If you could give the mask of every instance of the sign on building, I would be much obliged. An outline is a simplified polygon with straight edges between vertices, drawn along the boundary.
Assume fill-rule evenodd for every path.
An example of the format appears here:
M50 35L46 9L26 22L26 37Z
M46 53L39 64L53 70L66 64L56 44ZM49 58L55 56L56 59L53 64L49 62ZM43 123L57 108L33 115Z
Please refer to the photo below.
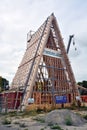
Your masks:
M56 105L57 104L62 103L66 103L67 101L67 97L65 96L55 96Z
M28 103L30 104L34 103L34 98L28 98Z
M60 52L56 51L51 49L45 48L43 54L44 55L45 55L57 58L61 58L61 56Z

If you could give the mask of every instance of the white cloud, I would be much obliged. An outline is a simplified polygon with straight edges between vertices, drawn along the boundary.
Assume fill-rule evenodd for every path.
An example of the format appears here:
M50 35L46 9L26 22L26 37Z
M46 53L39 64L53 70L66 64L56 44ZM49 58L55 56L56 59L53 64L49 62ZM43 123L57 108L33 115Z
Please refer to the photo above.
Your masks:
M87 42L86 44L87 38L86 39L87 29L87 14L86 16L87 8L87 1L79 0L72 0L74 1L66 0L68 1L62 0L13 0L2 0L4 1L0 1L0 75L7 78L11 82L14 75L20 62L25 50L26 46L26 40L27 32L30 30L36 30L53 11L56 17L65 43L67 45L70 33L71 34L75 34L76 40L77 52L75 52L73 46L71 45L70 51L69 55L73 70L74 70L75 76L77 81L86 79L87 75L86 67L87 65L87 60L86 62L87 57L86 53L87 47Z

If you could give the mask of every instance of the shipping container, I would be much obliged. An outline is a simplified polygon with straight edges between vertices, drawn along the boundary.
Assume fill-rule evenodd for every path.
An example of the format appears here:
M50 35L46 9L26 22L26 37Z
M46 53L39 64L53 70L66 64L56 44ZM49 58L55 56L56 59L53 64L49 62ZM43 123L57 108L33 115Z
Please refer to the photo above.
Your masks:
M9 109L17 109L20 105L22 99L23 93L23 92L18 91L20 92L14 91L7 91L9 92L4 92L0 94L0 103L2 107L2 108L6 108L7 107Z
M81 98L83 102L87 102L87 95L82 95Z

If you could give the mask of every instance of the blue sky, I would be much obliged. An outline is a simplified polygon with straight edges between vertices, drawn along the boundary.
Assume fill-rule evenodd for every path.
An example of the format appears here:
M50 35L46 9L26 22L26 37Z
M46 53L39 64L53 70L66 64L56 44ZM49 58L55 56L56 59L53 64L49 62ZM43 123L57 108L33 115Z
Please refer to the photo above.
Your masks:
M0 75L6 78L11 82L16 72L24 53L26 48L26 44L27 34L30 30L36 31L38 28L53 11L57 19L62 36L64 40L65 46L67 46L69 38L69 35L75 34L75 40L77 51L75 51L75 48L72 44L70 48L69 56L73 71L75 75L76 81L79 82L77 81L87 80L87 73L86 69L87 63L87 53L86 55L87 49L87 0L0 0Z

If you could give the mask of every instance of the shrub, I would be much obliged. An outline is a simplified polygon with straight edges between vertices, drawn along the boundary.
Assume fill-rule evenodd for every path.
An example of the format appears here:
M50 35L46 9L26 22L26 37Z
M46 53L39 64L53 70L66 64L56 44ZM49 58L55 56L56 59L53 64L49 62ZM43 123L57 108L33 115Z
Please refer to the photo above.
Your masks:
M54 124L54 125L49 128L53 129L63 130L58 124Z
M8 112L8 114L10 117L17 116L17 112L15 111L11 111L13 112Z
M43 109L39 108L37 108L36 112L39 114L43 112Z
M71 117L72 116L67 116L65 119L65 124L69 126L71 126L73 123Z
M11 124L11 120L10 120L6 118L2 121L2 124L6 125Z
M22 113L22 117L24 117L29 116L27 117L32 116L36 116L37 114L36 110L32 110L30 111L25 111Z
M34 118L34 120L39 121L41 123L45 123L45 120L41 118Z
M86 116L85 114L83 118L87 120L87 115Z
M16 121L15 120L14 124L20 124L20 122Z
M20 123L19 126L24 128L25 126L26 128L26 124L24 123Z
M49 121L48 126L53 126L53 124L54 123L50 122Z
M39 129L42 130L44 130L44 128Z

